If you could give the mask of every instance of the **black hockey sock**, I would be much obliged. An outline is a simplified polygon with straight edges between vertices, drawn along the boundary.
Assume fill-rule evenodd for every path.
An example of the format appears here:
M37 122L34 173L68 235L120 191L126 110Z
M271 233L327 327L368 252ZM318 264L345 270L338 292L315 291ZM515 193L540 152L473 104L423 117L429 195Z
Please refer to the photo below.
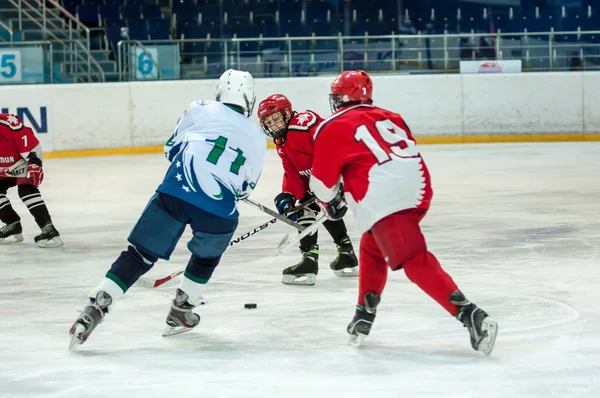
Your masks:
M5 194L0 193L0 221L3 223L8 225L20 221L20 217L14 210L9 200Z
M130 245L127 250L122 252L115 262L112 265L106 276L108 278L112 280L119 285L124 293L144 274L151 269L158 258L149 255L141 252L131 245Z
M318 232L313 233L315 234L309 235L300 240L300 249L302 252L306 252L310 250L313 246L317 244L318 240Z
M40 228L41 229L52 221L47 208L42 198L39 190L35 186L27 184L18 185L18 195L26 206Z
M333 221L328 221L323 222L323 225L327 230L331 236L334 241L336 245L340 246L347 243L349 240L347 233L347 229L343 220Z
M221 256L212 258L202 258L192 255L189 261L185 271L184 276L193 281L202 284L206 284L210 279L220 260Z

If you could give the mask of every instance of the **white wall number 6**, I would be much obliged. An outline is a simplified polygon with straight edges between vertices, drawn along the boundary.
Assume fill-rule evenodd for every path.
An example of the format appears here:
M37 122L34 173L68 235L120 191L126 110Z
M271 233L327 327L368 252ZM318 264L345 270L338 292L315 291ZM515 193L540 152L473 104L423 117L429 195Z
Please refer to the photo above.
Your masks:
M388 119L375 122L375 127L380 135L387 143L391 144L390 149L396 155L405 158L418 156L419 152L414 141L410 139L404 130ZM357 128L355 135L355 139L364 143L377 159L379 164L389 161L390 157L386 151L382 148L365 125L362 125Z

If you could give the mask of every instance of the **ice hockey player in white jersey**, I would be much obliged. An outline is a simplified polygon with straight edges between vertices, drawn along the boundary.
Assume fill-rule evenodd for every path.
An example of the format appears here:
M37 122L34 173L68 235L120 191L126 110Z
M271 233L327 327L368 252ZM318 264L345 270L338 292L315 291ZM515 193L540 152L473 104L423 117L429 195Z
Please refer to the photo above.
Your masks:
M216 93L216 101L200 101L191 103L179 120L175 130L165 147L165 154L171 164L162 183L157 189L128 238L130 245L121 254L97 287L89 293L90 301L70 329L71 347L85 342L111 309L114 302L124 295L127 290L160 259L168 260L187 225L191 226L193 237L186 245L192 254L166 319L165 336L186 332L199 324L200 316L192 311L199 302L203 286L210 279L238 224L237 201L249 195L254 188L262 171L266 154L266 142L261 132L249 118L254 106L255 98L253 77L248 72L228 70L221 76Z

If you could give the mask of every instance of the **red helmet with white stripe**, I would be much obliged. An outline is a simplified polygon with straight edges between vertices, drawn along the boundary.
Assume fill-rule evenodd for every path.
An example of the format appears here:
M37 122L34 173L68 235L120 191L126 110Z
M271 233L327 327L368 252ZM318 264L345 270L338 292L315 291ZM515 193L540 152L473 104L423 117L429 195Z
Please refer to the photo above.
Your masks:
M288 124L293 115L292 105L288 98L281 94L273 94L261 102L258 109L258 116L263 133L272 138L277 144L277 141L282 142L285 138L287 131Z
M331 85L330 104L333 113L344 107L359 104L373 104L372 96L373 86L372 81L366 72L359 70L353 71L344 71L337 77Z

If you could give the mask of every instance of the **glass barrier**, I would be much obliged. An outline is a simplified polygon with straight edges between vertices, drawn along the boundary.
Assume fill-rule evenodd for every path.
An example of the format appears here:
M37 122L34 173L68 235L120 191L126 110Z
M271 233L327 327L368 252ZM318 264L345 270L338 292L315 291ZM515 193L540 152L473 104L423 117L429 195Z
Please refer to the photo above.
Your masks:
M600 32L551 32L547 33L414 35L313 37L207 39L190 39L147 41L132 41L124 40L119 43L119 74L122 81L135 79L137 65L129 61L133 53L143 46L147 49L148 62L160 66L160 70L179 70L179 74L152 74L151 79L182 79L215 78L229 68L248 70L256 77L313 76L325 74L335 74L348 69L362 69L369 72L392 73L458 73L461 60L521 60L524 72L535 71L600 70ZM166 58L159 56L155 60L152 55L157 47L172 47L178 50Z

